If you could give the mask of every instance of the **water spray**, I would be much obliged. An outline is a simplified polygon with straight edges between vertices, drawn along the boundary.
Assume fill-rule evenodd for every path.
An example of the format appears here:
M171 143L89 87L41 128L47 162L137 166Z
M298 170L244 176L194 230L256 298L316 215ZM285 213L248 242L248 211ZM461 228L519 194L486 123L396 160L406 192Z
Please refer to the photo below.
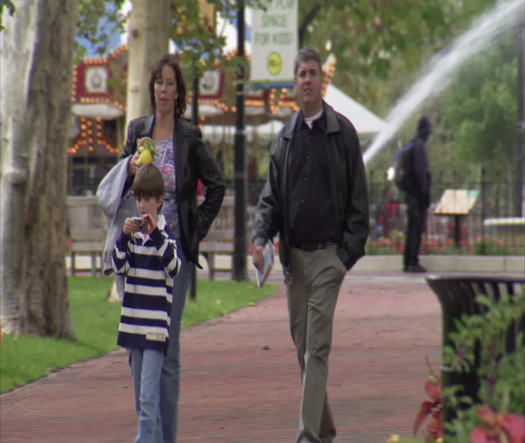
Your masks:
M405 121L422 106L425 101L441 92L452 81L452 73L460 67L468 58L484 49L508 29L520 22L524 0L512 0L498 3L492 10L486 13L476 20L469 30L456 39L450 47L434 56L424 67L419 75L420 79L412 86L391 111L386 119L387 125L374 139L371 145L363 155L365 165L378 153L385 144L391 140Z

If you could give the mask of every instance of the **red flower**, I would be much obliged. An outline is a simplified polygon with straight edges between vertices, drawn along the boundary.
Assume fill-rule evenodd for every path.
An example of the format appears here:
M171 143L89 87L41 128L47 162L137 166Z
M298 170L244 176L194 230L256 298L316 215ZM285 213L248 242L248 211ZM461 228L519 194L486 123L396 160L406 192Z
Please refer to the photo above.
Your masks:
M525 442L525 418L516 414L504 413L505 414L496 413L491 409L487 407L481 407L476 413L481 425L476 426L470 435L470 443L501 443L505 442L512 443L521 443Z
M427 435L433 437L434 439L443 438L442 410L441 409L442 404L441 393L439 378L431 375L425 384L424 389L431 399L431 401L424 401L416 418L413 428L413 435L415 436L419 428L426 418L430 414L433 420L432 420L427 427Z

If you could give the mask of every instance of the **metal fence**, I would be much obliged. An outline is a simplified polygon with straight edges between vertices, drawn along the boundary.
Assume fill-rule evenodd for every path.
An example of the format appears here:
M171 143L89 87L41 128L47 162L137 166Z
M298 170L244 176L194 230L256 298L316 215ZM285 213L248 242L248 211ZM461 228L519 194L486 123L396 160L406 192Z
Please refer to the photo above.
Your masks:
M515 217L515 210L512 206L512 195L516 188L516 182L497 183L484 181L464 182L438 182L431 185L431 200L421 252L440 254L455 253L493 255L525 255L525 220L523 216ZM398 253L402 251L406 224L406 207L403 196L392 182L369 180L369 190L371 217L371 234L368 246L369 253ZM436 215L434 212L444 192L458 189L471 191L477 196L474 205L468 215L456 217L452 216ZM523 214L523 202L520 214ZM524 183L520 185L524 190Z
M446 182L438 181L432 183L430 206L421 250L421 254L446 254L525 255L525 218L513 217L512 196L516 183L506 183L482 181L460 182ZM368 180L371 230L367 248L368 254L394 254L402 252L404 244L404 235L406 224L406 209L402 196L392 182L376 179L372 176ZM456 227L455 217L435 215L434 209L446 189L465 189L478 191L478 196L471 212L459 218L459 238L455 239ZM263 186L264 181L249 181L246 186L247 206L247 214L252 214ZM83 189L82 195L89 189L94 195L99 180L92 180ZM227 182L228 192L233 194L233 183ZM522 182L522 195L525 195L525 186Z
M421 249L421 254L471 254L494 255L525 255L525 218L521 217L513 217L512 194L516 183L500 183L475 181L467 182L455 182L433 182L431 192L431 202ZM396 254L403 252L406 223L406 207L403 197L392 182L384 180L375 180L371 177L368 184L369 192L371 231L366 251L370 254ZM434 211L443 193L449 189L464 189L477 192L476 202L469 214L458 218L449 216L435 215ZM259 181L247 183L247 206L255 206L264 183ZM523 195L525 195L525 187L522 182ZM457 225L459 221L459 231L456 231Z

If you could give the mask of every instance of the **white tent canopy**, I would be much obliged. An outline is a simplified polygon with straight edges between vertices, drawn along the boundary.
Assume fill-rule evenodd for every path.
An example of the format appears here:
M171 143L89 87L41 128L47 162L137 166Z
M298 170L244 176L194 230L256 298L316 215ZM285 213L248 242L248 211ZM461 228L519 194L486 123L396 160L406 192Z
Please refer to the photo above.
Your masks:
M108 103L93 103L89 104L83 103L76 103L72 105L72 113L77 116L81 117L92 118L90 119L100 118L104 120L113 120L118 118L124 116L125 112L121 109Z
M257 137L267 142L271 141L277 134L283 125L283 123L277 120L271 120L264 124L258 125L246 125L245 130L246 138L248 142L252 142L255 134L257 134ZM202 130L204 139L214 144L220 142L233 143L236 127L231 125L203 125Z
M345 94L333 85L328 85L324 99L327 103L351 121L354 125L362 142L363 142L382 130L387 125L384 121ZM223 141L232 142L235 132L235 126L227 125L204 125L202 129L204 138L213 143ZM284 124L278 120L272 120L264 124L256 126L252 125L246 125L245 132L249 143L252 139L255 132L258 137L265 139L271 139L277 134Z
M348 96L336 87L331 84L328 86L324 97L325 101L337 111L346 117L352 122L360 136L370 136L378 133L386 127L387 123L365 108L365 107Z

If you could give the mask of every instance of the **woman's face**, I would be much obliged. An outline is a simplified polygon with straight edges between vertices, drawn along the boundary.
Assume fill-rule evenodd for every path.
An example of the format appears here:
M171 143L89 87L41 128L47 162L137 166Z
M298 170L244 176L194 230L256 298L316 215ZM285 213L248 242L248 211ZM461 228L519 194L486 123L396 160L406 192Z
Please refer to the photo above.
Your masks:
M178 95L176 78L174 69L168 65L164 65L162 69L161 74L155 81L154 86L154 94L156 109L157 112L163 113L173 113L175 108L175 101Z

